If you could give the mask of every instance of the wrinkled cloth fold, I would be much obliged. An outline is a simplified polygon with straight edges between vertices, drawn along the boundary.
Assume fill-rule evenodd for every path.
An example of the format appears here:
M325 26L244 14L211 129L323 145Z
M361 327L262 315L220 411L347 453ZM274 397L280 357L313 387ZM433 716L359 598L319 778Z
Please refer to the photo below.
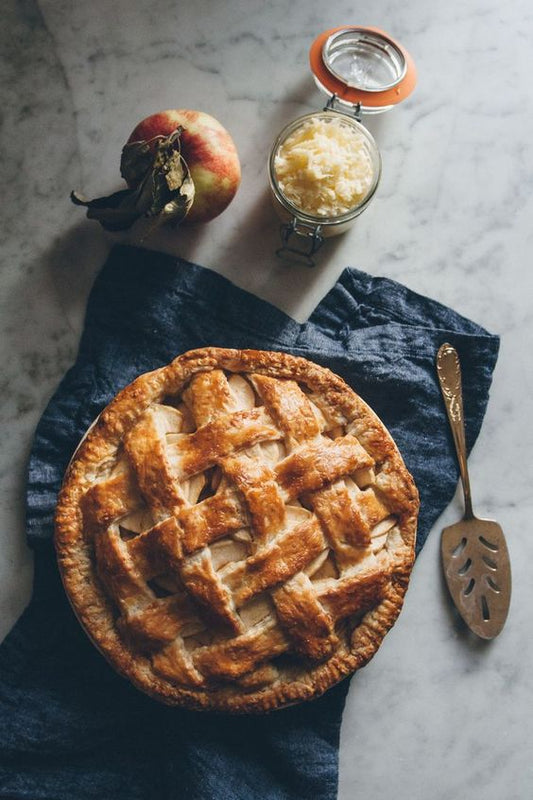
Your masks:
M392 433L420 491L421 505L417 543L418 554L435 520L453 497L459 475L435 373L435 354L445 340L457 346L462 364L467 447L471 449L478 435L486 408L500 340L458 313L391 280L348 268L303 325L212 271L158 252L116 245L99 274L90 295L77 360L65 376L43 414L36 431L28 468L27 499L27 538L36 555L34 587L31 603L0 648L0 798L62 800L98 798L109 800L213 800L261 798L265 800L332 800L337 796L339 731L349 680L345 680L317 700L258 717L189 712L160 705L119 677L90 643L71 611L58 575L52 544L54 506L65 468L83 433L111 398L140 373L162 366L179 354L196 347L213 346L287 351L313 360L340 374L373 408Z

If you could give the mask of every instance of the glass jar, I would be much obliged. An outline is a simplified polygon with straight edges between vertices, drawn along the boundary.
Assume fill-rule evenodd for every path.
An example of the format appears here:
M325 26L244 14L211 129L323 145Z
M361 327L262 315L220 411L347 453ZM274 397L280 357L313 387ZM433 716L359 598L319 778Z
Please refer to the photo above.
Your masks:
M275 209L282 223L280 229L282 246L276 251L278 255L301 261L310 266L314 265L313 256L327 238L346 232L353 224L355 220L368 206L374 197L380 181L382 164L379 149L372 135L361 122L362 113L375 114L389 110L411 93L416 83L416 71L411 58L404 48L379 29L345 26L323 32L313 43L310 52L310 65L317 85L329 98L323 110L301 116L287 125L278 136L271 149L268 166L270 188ZM281 150L293 134L314 122L326 122L337 119L354 132L354 147L362 148L371 170L370 182L364 194L356 199L353 206L336 214L317 213L298 206L281 185L275 165ZM317 194L321 188L317 183Z
M314 213L298 206L287 196L279 182L276 162L283 147L293 134L314 121L324 121L339 120L339 112L325 110L303 115L286 126L278 136L272 148L269 161L269 180L274 206L282 222L281 235L283 246L279 252L301 256L301 260L308 262L322 244L323 239L343 233L349 229L371 201L378 186L381 174L381 156L375 140L368 130L354 118L342 113L342 124L355 133L354 140L359 148L363 149L370 168L370 183L364 194L356 200L354 204L341 214L324 214Z

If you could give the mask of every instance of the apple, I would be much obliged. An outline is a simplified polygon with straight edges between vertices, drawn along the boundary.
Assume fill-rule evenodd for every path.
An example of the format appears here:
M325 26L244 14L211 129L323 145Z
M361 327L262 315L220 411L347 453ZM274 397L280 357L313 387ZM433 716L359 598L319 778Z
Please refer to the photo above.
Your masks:
M181 153L188 166L195 189L194 200L184 222L191 223L203 223L213 219L225 210L237 192L241 179L241 170L238 154L233 139L225 128L213 117L205 112L185 109L169 109L149 116L141 121L132 132L127 144L138 141L149 141L158 136L168 136L179 127L183 128L180 140L181 146Z

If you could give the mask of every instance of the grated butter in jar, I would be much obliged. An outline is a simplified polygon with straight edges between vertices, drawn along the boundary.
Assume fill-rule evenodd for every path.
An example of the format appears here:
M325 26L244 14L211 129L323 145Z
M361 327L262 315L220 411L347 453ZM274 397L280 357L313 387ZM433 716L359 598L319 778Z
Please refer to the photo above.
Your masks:
M404 49L381 31L372 28L344 27L324 32L313 43L310 54L311 67L318 87L329 96L325 110L304 115L287 125L278 136L271 150L269 162L269 180L274 206L282 222L280 233L283 246L277 251L278 255L296 257L312 267L314 263L312 257L326 238L345 232L370 203L378 187L382 167L379 149L373 137L360 120L362 113L379 113L391 108L411 92L416 82L414 64Z

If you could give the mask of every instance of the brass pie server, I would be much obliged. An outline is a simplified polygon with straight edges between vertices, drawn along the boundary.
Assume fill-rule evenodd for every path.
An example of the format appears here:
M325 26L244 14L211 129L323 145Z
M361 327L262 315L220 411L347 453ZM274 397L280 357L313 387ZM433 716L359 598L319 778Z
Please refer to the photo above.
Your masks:
M458 353L452 345L445 343L439 349L437 356L437 372L457 455L464 495L465 509L463 520L442 530L441 551L444 574L452 598L461 616L469 628L482 639L492 639L500 633L507 618L511 594L511 573L509 556L503 532L498 522L478 518L473 513L466 452L462 394L461 371Z

